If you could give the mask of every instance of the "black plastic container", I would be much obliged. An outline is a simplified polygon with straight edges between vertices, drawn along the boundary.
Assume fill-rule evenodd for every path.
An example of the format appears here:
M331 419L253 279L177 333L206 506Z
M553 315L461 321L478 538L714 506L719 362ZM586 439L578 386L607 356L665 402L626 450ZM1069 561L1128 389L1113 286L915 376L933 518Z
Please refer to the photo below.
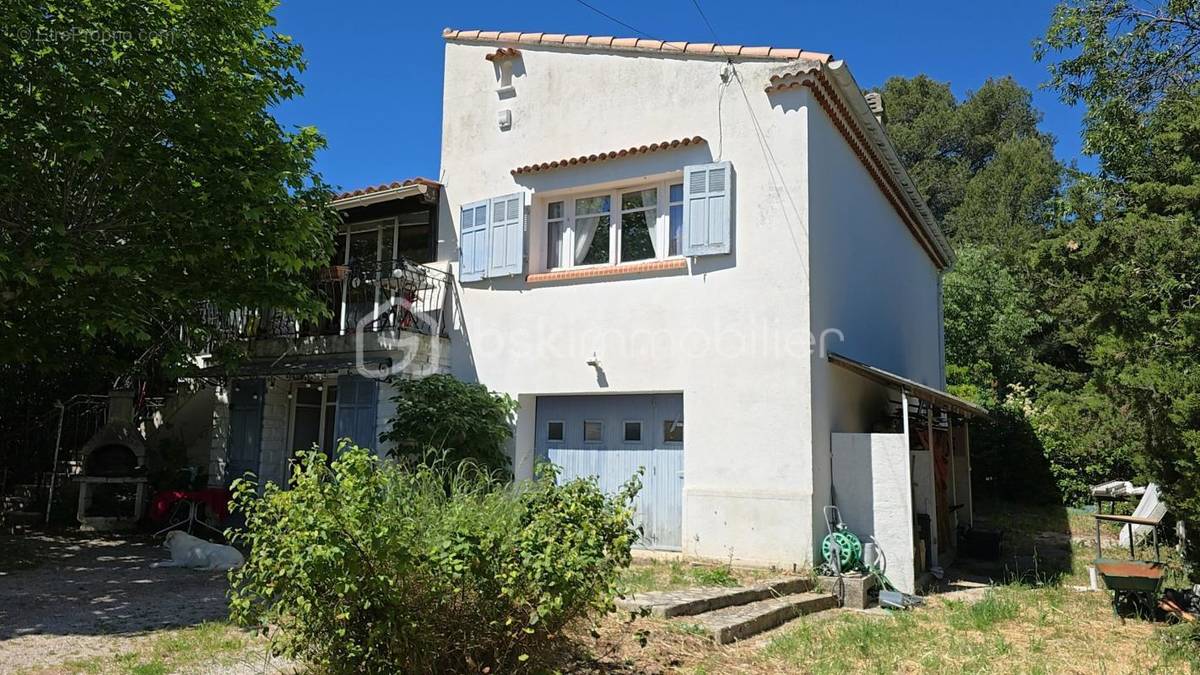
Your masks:
M958 551L959 555L979 560L999 560L1001 556L1001 546L1003 533L998 530L975 528L960 530L958 541Z

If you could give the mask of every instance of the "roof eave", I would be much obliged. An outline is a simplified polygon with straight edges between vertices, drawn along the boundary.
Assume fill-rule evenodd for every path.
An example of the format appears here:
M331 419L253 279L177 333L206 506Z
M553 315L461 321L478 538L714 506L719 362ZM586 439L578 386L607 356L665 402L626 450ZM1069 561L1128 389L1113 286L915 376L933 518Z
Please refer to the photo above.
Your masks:
M369 205L382 202L424 195L430 191L431 186L423 183L415 183L413 184L355 195L333 200L329 203L333 208L341 210Z
M926 400L933 404L961 415L980 417L991 419L989 411L981 406L938 389L837 353L829 352L826 359L832 364L853 372L863 377L887 386L893 386L916 398Z
M445 42L460 44L515 45L525 48L566 49L588 52L626 52L644 56L649 55L743 61L778 61L802 58L826 63L833 58L831 54L790 48L667 41L645 38L561 34L557 33L445 29L442 33Z

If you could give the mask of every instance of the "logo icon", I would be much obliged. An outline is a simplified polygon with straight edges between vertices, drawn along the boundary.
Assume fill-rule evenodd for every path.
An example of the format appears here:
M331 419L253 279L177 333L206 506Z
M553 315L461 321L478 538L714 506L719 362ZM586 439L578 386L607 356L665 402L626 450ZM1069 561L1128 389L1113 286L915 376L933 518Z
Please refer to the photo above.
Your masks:
M403 374L415 377L423 377L437 372L442 347L441 332L441 310L427 311L414 293L402 294L391 294L357 321L355 329L355 356L357 372L364 377L381 380ZM377 359L368 360L368 354L384 351L387 357L382 363ZM376 334L376 344L368 351L367 334Z

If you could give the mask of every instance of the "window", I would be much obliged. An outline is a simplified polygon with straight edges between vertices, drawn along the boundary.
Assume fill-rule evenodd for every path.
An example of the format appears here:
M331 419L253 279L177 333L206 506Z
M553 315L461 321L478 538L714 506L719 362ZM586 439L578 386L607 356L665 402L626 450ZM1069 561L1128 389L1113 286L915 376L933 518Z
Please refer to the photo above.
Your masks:
M294 405L293 414L291 446L293 450L311 450L314 445L331 454L335 445L334 432L336 413L337 385L327 384L322 386L297 385L292 395Z
M589 265L610 263L611 198L609 195L576 199L574 203L575 265Z
M642 438L642 423L639 421L626 421L624 424L624 441L628 443L641 442Z
M555 269L562 266L562 249L565 220L564 219L564 202L558 201L548 204L547 217L547 236L546 265L547 269Z
M544 269L551 270L584 266L629 263L683 255L683 239L684 187L682 183L663 182L637 185L603 194L590 194L546 203L545 222Z
M563 421L551 421L547 423L547 440L553 442L560 442L564 441L565 431L565 426Z
M584 439L585 443L601 443L603 440L603 423L600 421L584 421Z
M669 191L668 223L669 227L668 237L669 241L668 250L668 256L674 256L681 255L683 248L683 184L670 184Z
M664 437L664 441L668 443L683 443L683 420L667 420L663 422Z
M652 188L623 193L621 197L620 226L618 230L619 234L620 262L626 262L657 258L655 230L658 219L657 202L657 189Z

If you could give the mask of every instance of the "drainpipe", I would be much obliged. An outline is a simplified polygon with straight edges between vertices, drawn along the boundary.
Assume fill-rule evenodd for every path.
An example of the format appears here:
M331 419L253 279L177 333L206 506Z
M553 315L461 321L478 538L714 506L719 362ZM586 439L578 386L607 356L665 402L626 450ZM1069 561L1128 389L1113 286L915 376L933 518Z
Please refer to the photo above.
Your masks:
M51 469L51 478L46 509L45 520L45 525L49 525L54 496L57 470L58 465L65 412L65 407L61 401L56 401L56 406L59 410L59 418L56 438L56 442L53 457L53 463Z

